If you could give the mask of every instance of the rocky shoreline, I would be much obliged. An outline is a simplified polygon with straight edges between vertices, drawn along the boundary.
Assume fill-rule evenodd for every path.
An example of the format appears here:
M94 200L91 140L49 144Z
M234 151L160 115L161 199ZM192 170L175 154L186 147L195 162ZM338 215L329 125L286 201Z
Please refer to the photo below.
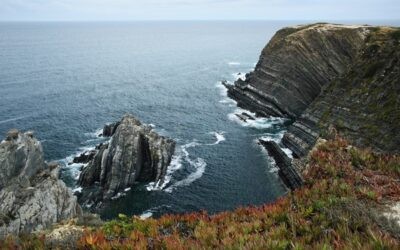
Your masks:
M33 132L22 133L14 129L8 132L5 139L0 144L0 239L10 235L16 235L44 230L56 223L72 220L82 220L84 215L81 205L93 204L97 206L109 201L123 191L129 189L139 182L155 182L161 186L175 149L175 142L154 132L151 127L143 124L133 116L128 114L119 121L104 127L102 136L110 137L109 142L97 145L95 149L81 154L73 159L73 163L80 163L87 166L82 169L78 182L82 187L82 192L75 196L60 178L60 166L56 163L45 163L41 143L34 137Z
M172 246L217 246L237 241L239 247L243 247L243 241L271 247L277 247L271 236L279 236L285 248L293 247L296 242L321 248L324 240L340 247L382 246L385 241L398 246L398 227L388 228L388 220L381 220L382 200L392 205L399 201L398 157L400 141L399 127L400 123L400 30L388 27L352 26L329 24L316 24L286 28L279 31L263 51L255 71L246 75L246 80L239 79L234 85L223 84L227 87L229 96L237 101L239 106L254 112L258 116L291 118L295 122L289 126L280 143L260 140L260 144L267 150L279 168L279 175L288 188L300 190L271 204L256 208L241 209L210 217L203 213L178 216L166 216L158 220L142 221L138 218L129 219L121 214L120 221L111 221L106 228L93 227L91 232L84 234L86 228L72 224L53 229L46 240L58 247L70 244L71 248L80 244L83 249L94 247L101 241L103 246L130 245L139 242L149 249L168 244ZM42 231L64 221L84 220L84 215L77 198L59 178L60 168L58 164L45 162L41 145L31 132L22 133L17 130L10 130L0 145L0 240L6 236ZM102 135L110 138L109 142L100 144L94 149L75 157L72 162L84 165L78 182L82 189L79 199L81 204L97 206L112 199L139 182L152 182L162 185L175 148L175 142L158 134L131 115L125 115L120 121L105 126ZM244 111L236 116L245 123L255 118ZM280 146L290 148L295 159L290 159ZM227 232L225 240L214 239L217 232ZM352 144L373 149L358 149ZM113 237L107 238L102 230ZM350 145L341 135L351 141ZM354 237L347 241L349 234Z
M355 145L362 147L370 147L379 152L399 153L400 137L397 132L400 128L400 107L399 103L400 85L396 83L400 77L400 52L398 38L400 32L398 28L348 25L324 24L316 24L290 27L279 30L261 53L260 59L253 72L246 74L246 80L239 79L232 85L222 82L228 91L228 96L237 101L238 106L254 112L257 116L266 117L274 116L292 119L294 123L289 126L280 144L291 150L295 158L306 157L320 137L327 137L334 131L348 139ZM290 167L288 163L279 160L287 157L285 153L276 149L271 142L262 142L269 154L283 164L278 164L282 172L289 169L288 176L281 177L289 187L297 187L297 181L289 181L294 179L289 173L299 171L294 167Z

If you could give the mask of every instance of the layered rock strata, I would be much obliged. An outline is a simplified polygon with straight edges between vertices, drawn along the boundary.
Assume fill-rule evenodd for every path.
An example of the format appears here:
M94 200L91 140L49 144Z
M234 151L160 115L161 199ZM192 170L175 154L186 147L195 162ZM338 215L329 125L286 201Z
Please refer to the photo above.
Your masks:
M291 117L294 122L288 129L282 140L282 145L292 150L294 158L304 157L315 144L319 137L328 137L334 131L350 140L352 144L361 147L370 147L379 152L400 153L400 83L400 29L391 27L353 26L329 24L315 24L285 28L277 32L263 51L254 72L247 74L245 81L239 79L234 85L223 84L228 88L228 95L237 101L239 106L250 110L261 116Z
M301 176L297 170L292 164L292 160L287 156L276 142L272 141L259 140L260 144L267 150L270 156L274 159L276 164L279 169L278 173L280 177L288 188L292 190L296 189L302 186L304 182Z
M78 181L79 185L83 187L83 192L85 197L94 202L98 202L104 200L108 200L114 197L120 192L131 187L138 182L155 182L161 185L164 180L165 175L175 149L175 141L160 135L153 131L151 127L143 124L131 115L125 115L120 122L111 125L107 125L104 134L112 136L109 143L105 143L97 147L97 152L83 170Z
M305 156L314 145L317 138L321 135L325 137L329 132L330 128L334 127L337 132L351 140L354 145L361 147L370 147L379 152L400 153L400 105L400 29L384 27L371 28L367 39L364 44L364 48L354 60L346 73L333 80L296 121L288 130L283 139L283 144L292 150L297 157Z
M246 75L246 81L240 79L233 85L228 85L228 95L237 101L239 106L252 111L261 116L272 116L294 118L299 117L310 104L320 93L322 88L338 76L344 73L363 47L369 31L366 26L347 26L328 24L318 24L314 25L290 27L279 30L263 50L254 71Z

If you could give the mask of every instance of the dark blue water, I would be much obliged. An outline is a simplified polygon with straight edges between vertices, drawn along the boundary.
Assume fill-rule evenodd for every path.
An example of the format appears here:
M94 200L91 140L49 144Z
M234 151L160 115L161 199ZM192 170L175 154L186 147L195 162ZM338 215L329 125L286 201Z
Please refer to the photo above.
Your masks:
M64 164L63 178L71 188L75 188L77 166L69 166L65 164L70 157L85 148L93 146L100 140L95 136L105 123L118 120L124 114L129 112L137 116L142 122L154 124L157 131L174 139L178 142L175 158L169 175L170 181L162 190L148 191L145 185L137 186L127 193L125 197L115 201L103 210L103 217L110 218L119 213L132 214L152 213L156 215L180 212L206 210L212 213L251 204L255 205L272 201L284 194L285 190L267 156L255 142L257 138L265 136L279 139L285 127L282 120L260 119L251 124L245 125L236 120L232 112L240 112L225 96L218 83L222 79L233 81L237 72L249 72L257 61L261 50L278 28L295 23L283 22L134 22L126 23L0 23L0 134L4 135L8 129L33 130L42 142L47 161L57 160Z

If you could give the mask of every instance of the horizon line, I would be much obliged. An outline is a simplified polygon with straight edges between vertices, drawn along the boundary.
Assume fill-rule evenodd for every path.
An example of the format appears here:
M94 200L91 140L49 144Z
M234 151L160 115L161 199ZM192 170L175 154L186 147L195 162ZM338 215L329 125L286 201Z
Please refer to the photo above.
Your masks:
M359 19L123 19L119 20L111 19L78 19L74 20L62 19L58 20L54 19L42 20L29 19L23 20L25 19L17 20L0 20L0 22L9 22L7 23L13 22L17 23L18 22L77 22L177 22L179 21L184 22L215 21L230 21L234 22L241 21L298 21L326 22L341 21L400 21L400 18L387 18L365 19Z

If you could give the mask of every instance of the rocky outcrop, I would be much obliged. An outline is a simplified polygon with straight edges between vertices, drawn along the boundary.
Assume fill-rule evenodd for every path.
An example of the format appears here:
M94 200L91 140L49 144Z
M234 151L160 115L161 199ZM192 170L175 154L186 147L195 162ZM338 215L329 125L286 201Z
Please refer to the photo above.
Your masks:
M0 143L0 238L10 234L16 235L20 233L28 233L34 231L45 229L55 223L81 216L82 211L77 202L77 199L59 178L60 167L56 164L48 164L44 162L42 147L39 141L34 138L32 132L22 133L16 130L11 130L7 135L5 140Z
M316 24L314 25L290 27L279 30L263 50L254 71L246 75L246 81L240 79L233 85L228 85L228 95L238 102L238 106L250 110L260 116L272 116L294 118L299 117L310 104L320 93L322 88L335 78L344 73L363 47L369 32L368 26L347 26L328 24Z
M116 123L105 129L107 135L112 135L110 142L97 147L97 152L87 166L83 170L79 179L79 183L83 188L83 194L85 202L98 202L104 200L109 200L125 189L131 187L138 182L157 182L161 185L174 152L175 142L154 132L151 127L143 124L131 115L125 115L120 122Z
M353 61L347 72L331 82L306 110L301 117L288 130L283 139L283 144L292 150L297 157L305 156L310 149L314 146L316 138L320 135L327 137L334 126L336 132L351 140L352 144L362 147L370 147L377 151L395 153L400 153L400 136L398 132L400 128L400 29L384 27L371 28L367 39L364 44L364 48Z
M275 141L271 141L259 140L260 144L267 150L269 155L274 159L276 164L279 169L278 173L280 177L288 188L292 190L296 189L302 186L304 182L301 176L297 170L292 164L291 160Z
M120 124L120 121L117 122L109 124L106 124L103 129L102 136L109 137L111 137L115 133L117 128Z
M288 129L282 140L282 144L291 150L295 158L305 157L319 138L338 133L350 140L352 144L361 147L369 147L381 152L400 153L400 146L400 81L400 29L389 27L355 26L328 24L313 24L313 25L290 27L278 31L265 48L254 71L246 75L246 81L239 80L233 85L224 84L228 89L229 96L237 101L239 106L250 110L261 116L291 117L294 122Z

